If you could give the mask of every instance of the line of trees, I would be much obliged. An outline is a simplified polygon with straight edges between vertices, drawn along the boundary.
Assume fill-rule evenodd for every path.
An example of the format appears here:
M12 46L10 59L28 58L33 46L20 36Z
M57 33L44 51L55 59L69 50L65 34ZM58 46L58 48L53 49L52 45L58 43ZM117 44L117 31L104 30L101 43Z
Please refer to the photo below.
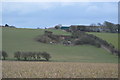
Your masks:
M41 60L42 58L46 60L46 61L50 61L48 60L52 57L51 56L49 53L45 52L24 52L18 51L14 53L14 58L16 58L18 60L26 60L24 61L29 60ZM1 59L6 60L6 59L8 56L7 52L3 51L0 51L0 53Z
M120 24L115 24L107 21L103 21L105 22L103 23L94 24L94 23L89 26L92 28L101 28L103 32L118 33L120 32L119 29L120 31Z
M80 31L75 31L77 32L73 32L72 35L73 41L71 42L75 45L85 45L86 44L98 47L99 49L101 46L102 45L98 42L100 41L98 41L94 38L92 37L88 34L84 32Z
M22 52L18 51L14 53L14 58L16 58L18 60L24 59L25 60L40 60L42 58L46 59L46 62L47 60L48 62L51 57L49 53L45 52Z

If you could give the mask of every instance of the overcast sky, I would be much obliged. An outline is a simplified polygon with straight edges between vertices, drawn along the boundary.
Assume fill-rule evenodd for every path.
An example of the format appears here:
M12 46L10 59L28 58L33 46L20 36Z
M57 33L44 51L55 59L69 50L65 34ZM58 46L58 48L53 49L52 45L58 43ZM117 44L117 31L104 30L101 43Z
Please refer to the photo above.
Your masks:
M54 26L58 24L69 25L81 24L86 24L86 25L94 23L102 23L105 21L109 21L114 23L118 23L118 3L116 2L4 2L2 5L2 23L3 25L7 23L7 24L15 26L20 28L33 28L42 27L42 28L46 27L50 27Z

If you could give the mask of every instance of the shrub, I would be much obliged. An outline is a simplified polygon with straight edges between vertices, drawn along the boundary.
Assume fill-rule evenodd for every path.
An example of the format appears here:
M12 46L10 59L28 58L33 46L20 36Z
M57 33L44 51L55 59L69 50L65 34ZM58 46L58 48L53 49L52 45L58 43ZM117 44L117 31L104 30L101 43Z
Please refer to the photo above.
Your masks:
M47 37L51 38L49 39L59 42L60 41L59 36L53 35Z
M48 36L42 35L44 36L40 36L37 40L37 41L45 43L49 43L51 40Z
M45 52L41 53L42 58L45 58L48 62L51 57L49 53Z
M21 53L22 52L18 51L14 53L14 57L18 59L19 60L20 60L21 54Z
M101 47L101 44L100 44L96 42L94 45L95 46L99 48Z
M23 57L25 61L26 61L28 57L28 53L26 52L22 52L21 55L22 59Z
M37 57L37 59L41 59L41 52L37 52L39 53L36 53Z
M35 52L28 52L28 56L31 60L32 58L35 59Z
M85 35L85 33L81 31L75 31L73 32L72 33L72 38L79 38Z
M94 37L90 37L93 35L91 35L85 34L87 35L84 35L80 37L76 40L74 42L75 45L80 45L87 44L95 46L99 48L101 47L101 45L96 39L98 38Z
M61 26L57 25L53 28L58 29L60 29L60 27Z
M5 58L9 56L8 55L7 52L3 51L2 52L2 53L3 60L7 59Z
M5 27L9 27L9 25L7 24L5 24Z

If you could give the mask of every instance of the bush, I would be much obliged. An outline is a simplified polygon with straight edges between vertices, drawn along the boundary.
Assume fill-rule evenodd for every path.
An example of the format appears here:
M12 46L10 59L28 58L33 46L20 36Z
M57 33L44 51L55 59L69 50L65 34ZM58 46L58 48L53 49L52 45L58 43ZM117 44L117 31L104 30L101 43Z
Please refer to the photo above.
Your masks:
M44 36L40 36L37 40L37 41L45 43L49 43L51 40L48 36L42 35Z
M72 36L70 37L75 38L79 38L86 35L85 34L85 33L81 31L74 31L73 33L72 31Z
M14 57L18 59L19 60L20 60L21 54L21 53L22 52L18 51L14 53Z
M37 59L41 59L41 54L43 53L39 52L37 54L36 52L37 58Z
M7 52L3 51L2 52L2 53L3 60L7 59L5 58L9 56L8 55Z
M101 44L100 44L96 42L94 45L95 46L99 48L101 47Z
M57 25L53 28L58 29L60 29L60 27L61 26Z
M59 36L53 35L47 37L51 38L49 39L59 42L60 41Z
M101 47L100 43L98 43L95 39L88 36L81 36L83 37L79 38L76 40L74 42L75 45L80 45L87 44L95 46L99 48Z
M21 57L24 58L25 62L29 56L28 52L21 52Z
M40 54L42 55L41 56L47 60L48 62L51 57L50 54L46 53L48 52L44 52Z

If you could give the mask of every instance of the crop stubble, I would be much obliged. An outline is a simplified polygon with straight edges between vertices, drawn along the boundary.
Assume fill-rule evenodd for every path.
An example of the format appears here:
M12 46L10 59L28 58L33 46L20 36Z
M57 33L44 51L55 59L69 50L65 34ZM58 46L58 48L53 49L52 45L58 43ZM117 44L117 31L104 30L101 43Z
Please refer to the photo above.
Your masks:
M117 78L118 76L118 65L113 63L87 63L71 62L44 62L30 61L32 62L26 61L3 61L2 64L2 74L3 78Z

